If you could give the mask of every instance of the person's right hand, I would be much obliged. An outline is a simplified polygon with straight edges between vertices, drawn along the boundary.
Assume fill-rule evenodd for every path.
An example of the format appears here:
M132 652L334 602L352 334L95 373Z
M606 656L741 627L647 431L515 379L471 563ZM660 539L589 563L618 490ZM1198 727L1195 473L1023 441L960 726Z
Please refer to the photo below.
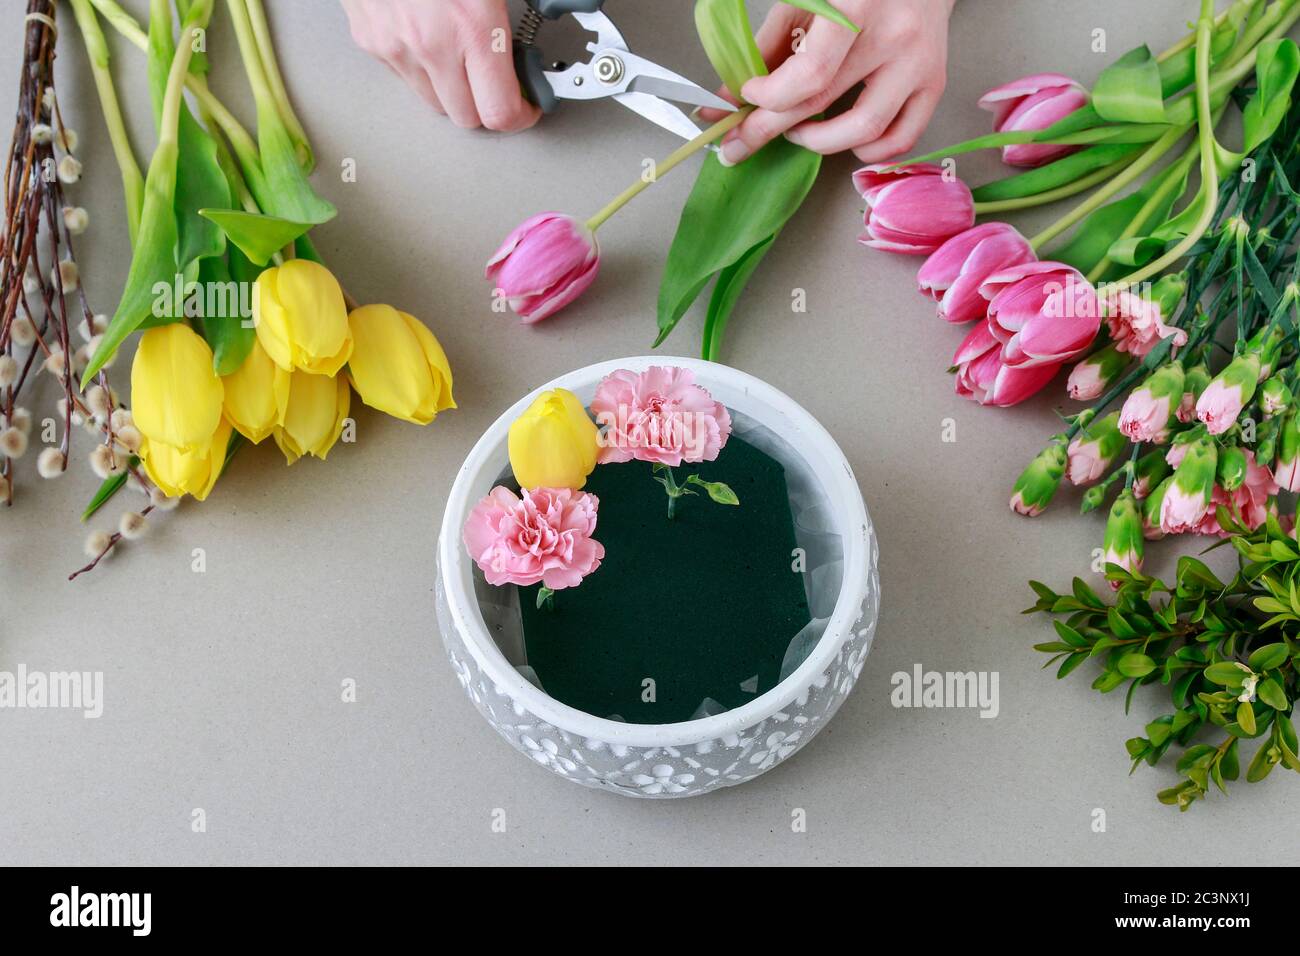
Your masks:
M500 131L517 131L533 125L541 115L537 107L525 100L514 70L510 23L505 0L342 0L354 39L361 48L386 63L439 112L464 129L482 127Z

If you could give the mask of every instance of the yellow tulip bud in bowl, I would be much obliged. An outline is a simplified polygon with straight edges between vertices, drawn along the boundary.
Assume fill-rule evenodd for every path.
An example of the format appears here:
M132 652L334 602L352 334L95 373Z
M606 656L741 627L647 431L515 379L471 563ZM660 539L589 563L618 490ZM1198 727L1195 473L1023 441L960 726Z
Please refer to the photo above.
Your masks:
M350 358L353 345L342 288L327 268L309 260L294 259L263 271L254 284L252 310L258 339L274 363L286 370L300 370L326 376L334 376Z
M273 430L274 438L290 465L308 453L323 460L340 436L350 408L350 389L345 376L331 377L296 371L291 376L288 402L282 425Z
M148 476L167 496L174 498L188 493L201 502L209 495L221 473L233 427L226 419L221 418L216 429L204 445L191 451L184 451L162 442L145 439L139 452Z
M508 453L515 478L523 488L543 487L581 489L595 466L599 450L598 429L580 400L568 389L554 388L541 394L508 429Z
M418 319L387 305L369 305L354 310L348 317L354 345L348 367L352 385L364 403L394 417L420 425L429 424L440 411L456 407L452 394L452 373L446 355L433 333Z
M131 404L135 426L148 442L163 443L183 452L204 452L221 420L224 392L223 386L213 367L213 353L203 338L181 321L149 329L140 338L131 371Z
M274 363L259 342L255 340L245 360L235 372L223 377L225 414L237 430L251 442L258 443L271 434L275 427L283 425L289 397L291 374Z

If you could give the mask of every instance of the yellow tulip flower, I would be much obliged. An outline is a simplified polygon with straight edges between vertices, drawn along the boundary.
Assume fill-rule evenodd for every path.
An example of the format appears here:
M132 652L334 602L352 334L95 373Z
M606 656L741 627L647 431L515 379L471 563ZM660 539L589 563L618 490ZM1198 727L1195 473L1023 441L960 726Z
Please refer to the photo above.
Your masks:
M258 341L254 340L251 350L245 360L235 372L223 377L225 414L237 430L251 442L258 443L268 436L276 426L283 425L289 397L291 374L274 363Z
M146 439L139 451L150 479L169 497L178 497L188 493L201 502L206 499L221 474L232 430L231 424L223 416L215 430L204 445L192 451L184 451L165 443Z
M346 377L340 376L334 378L297 371L292 374L288 401L283 424L273 430L273 436L290 465L307 453L323 460L340 436L350 408L350 390Z
M254 284L252 310L258 339L274 363L287 371L298 370L329 376L335 375L349 359L353 346L342 289L334 276L324 267L310 260L292 259L280 266L265 269Z
M523 488L547 487L581 489L595 466L599 449L597 427L576 395L565 389L557 388L543 392L510 427L508 437L509 458L515 478Z
M452 374L447 357L433 333L419 320L388 305L368 305L355 310L348 316L354 346L348 367L352 385L364 403L394 417L420 425L429 424L441 410L456 407L452 395Z
M207 446L221 418L224 392L222 382L213 369L213 354L207 343L184 322L176 322L149 329L140 337L131 372L131 405L135 426L148 441L167 444L182 452L200 451Z

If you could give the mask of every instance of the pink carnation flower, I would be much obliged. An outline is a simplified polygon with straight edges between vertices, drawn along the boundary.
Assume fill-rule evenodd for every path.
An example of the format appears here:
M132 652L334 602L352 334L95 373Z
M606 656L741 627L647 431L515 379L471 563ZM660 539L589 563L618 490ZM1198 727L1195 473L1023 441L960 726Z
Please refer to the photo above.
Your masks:
M1126 352L1140 358L1144 357L1163 339L1172 338L1174 347L1180 347L1188 343L1187 331L1164 324L1159 304L1127 291L1122 291L1109 298L1106 304L1106 321L1109 333L1117 351Z
M1217 509L1221 504L1236 519L1253 531L1262 526L1270 513L1276 513L1276 503L1274 497L1279 492L1280 487L1269 468L1258 463L1252 450L1245 450L1247 468L1243 484L1229 493L1216 483L1213 490L1209 509L1194 531L1200 534L1227 537L1229 533L1222 528L1217 519Z
M702 387L695 384L693 373L685 368L653 366L640 373L619 369L600 381L590 407L597 423L603 430L599 463L623 462L635 459L676 467L684 462L714 461L730 435L732 425L728 410Z
M540 583L554 591L579 585L583 578L597 569L605 553L602 545L591 538L597 523L598 498L589 493L549 488L523 489L521 498L503 486L497 486L471 510L463 531L463 540L472 558L493 586L512 584L524 586Z

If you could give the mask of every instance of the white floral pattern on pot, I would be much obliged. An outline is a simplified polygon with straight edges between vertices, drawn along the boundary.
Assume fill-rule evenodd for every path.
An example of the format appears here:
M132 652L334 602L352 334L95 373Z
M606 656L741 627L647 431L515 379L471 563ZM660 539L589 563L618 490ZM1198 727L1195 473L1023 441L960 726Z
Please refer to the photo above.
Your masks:
M828 670L817 678L790 705L737 734L700 740L691 745L638 748L582 737L536 718L483 675L451 624L441 579L437 587L438 617L450 661L471 702L504 739L540 765L574 782L631 796L658 799L698 795L720 787L746 782L790 758L816 734L843 702L860 675L872 643L878 612L879 585L873 534L873 557L859 616ZM834 642L838 637L828 632L821 639Z

